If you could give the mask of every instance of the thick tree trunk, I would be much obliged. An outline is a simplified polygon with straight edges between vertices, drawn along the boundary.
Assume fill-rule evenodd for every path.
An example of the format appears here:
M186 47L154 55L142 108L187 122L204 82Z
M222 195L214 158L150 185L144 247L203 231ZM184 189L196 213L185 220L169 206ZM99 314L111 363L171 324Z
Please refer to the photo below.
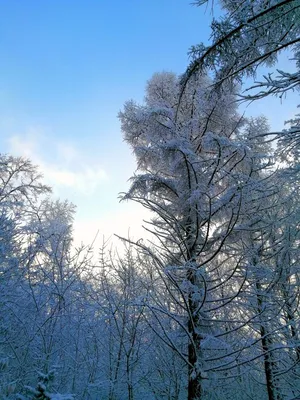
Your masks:
M194 346L195 345L200 347L200 341L198 337L196 337L200 335L194 335L191 333L194 343L189 343L188 348L188 357L190 365L188 371L188 400L200 400L202 394L201 375L198 370L197 365L198 356L197 355Z
M202 397L202 381L201 372L199 369L199 363L201 355L201 337L197 331L197 328L199 328L199 301L193 301L193 293L190 293L188 299L189 311L190 315L189 317L188 328L191 339L188 345L188 359L189 363L188 374L188 400L200 400ZM195 276L193 270L189 275L189 280L194 287L195 283Z
M268 397L269 400L277 400L281 399L281 397L277 395L273 377L273 372L274 366L272 360L272 356L270 353L270 343L266 336L266 331L263 325L261 325L260 328L260 332L262 340L262 346L264 354L264 366L265 372Z
M264 323L265 322L260 321L260 332L262 345L264 362L264 366L268 396L268 400L282 400L282 398L275 383L274 377L273 375L276 369L276 366L272 358L271 346L272 344L268 334L268 331ZM257 300L258 308L258 312L261 314L263 311L263 299L261 294L262 290L261 284L260 284L259 280L256 280Z

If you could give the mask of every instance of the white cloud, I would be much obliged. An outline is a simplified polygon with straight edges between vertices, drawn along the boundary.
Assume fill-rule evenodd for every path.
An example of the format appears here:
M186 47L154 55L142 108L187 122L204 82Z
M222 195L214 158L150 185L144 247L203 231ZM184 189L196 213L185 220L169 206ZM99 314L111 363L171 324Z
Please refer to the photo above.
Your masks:
M95 212L93 218L81 218L78 215L74 224L74 241L77 246L82 243L87 244L91 244L95 239L94 248L97 249L101 246L103 239L107 240L109 239L118 246L120 245L120 241L115 235L126 238L130 237L133 240L146 239L152 236L144 230L142 226L145 225L144 220L150 220L151 216L148 211L134 204L127 204L122 205L112 213L108 213L104 216L99 213Z
M94 244L94 248L98 249L102 244L103 236L107 239L112 237L112 242L121 248L120 241L113 235L116 234L125 237L129 236L137 240L148 236L142 228L143 219L149 219L149 214L135 204L125 203L117 203L116 192L119 182L111 182L105 185L109 178L106 172L98 162L93 159L94 154L85 153L77 146L61 140L57 140L51 133L39 128L28 129L25 134L15 134L7 139L5 150L11 155L28 157L33 163L37 165L44 176L44 182L53 187L54 195L63 199L66 198L78 206L74 224L74 241L77 246L83 243L88 245L92 243L98 233L97 239ZM111 173L114 180L118 179L118 173Z
M15 135L7 139L9 150L9 152L17 156L23 156L35 161L35 163L37 158L40 160L38 156L39 152L39 142L43 139L37 128L30 128L26 134L22 137L21 135Z
M100 185L109 178L101 165L91 162L90 157L88 157L71 144L59 141L46 135L41 128L31 128L23 135L17 134L12 136L7 140L9 153L19 156L23 156L28 158L38 165L44 176L44 180L53 187L54 191L60 193L60 189L71 189L79 194L89 195L93 194Z
M44 165L43 168L44 175L51 185L64 186L72 189L86 195L90 195L94 193L98 186L105 180L107 180L107 176L105 172L102 168L98 166L88 167L82 167L74 171L67 169L58 168L55 166L48 165Z
M80 156L78 149L75 149L75 147L69 144L60 142L56 144L56 148L59 155L59 156L67 162L70 163L76 161Z

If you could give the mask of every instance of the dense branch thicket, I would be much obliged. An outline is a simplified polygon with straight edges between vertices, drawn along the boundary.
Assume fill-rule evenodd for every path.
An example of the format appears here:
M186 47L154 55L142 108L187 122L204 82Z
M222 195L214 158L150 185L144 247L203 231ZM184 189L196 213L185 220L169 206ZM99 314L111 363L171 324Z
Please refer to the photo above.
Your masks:
M194 73L208 69L214 71L215 77L215 87L220 86L224 81L233 80L243 83L243 76L255 76L259 66L264 65L269 67L274 66L281 51L288 49L296 64L296 71L292 73L288 71L277 70L277 76L272 72L265 76L263 81L257 83L247 90L258 89L255 93L246 95L250 99L257 99L272 94L283 96L287 91L299 88L300 80L299 63L300 47L300 0L256 0L250 1L228 0L220 0L220 5L226 14L219 20L214 20L211 26L212 32L212 45L208 46L201 44L192 47L190 53L192 57L192 61L182 79L183 87ZM200 0L195 3L201 5L210 1L208 0Z

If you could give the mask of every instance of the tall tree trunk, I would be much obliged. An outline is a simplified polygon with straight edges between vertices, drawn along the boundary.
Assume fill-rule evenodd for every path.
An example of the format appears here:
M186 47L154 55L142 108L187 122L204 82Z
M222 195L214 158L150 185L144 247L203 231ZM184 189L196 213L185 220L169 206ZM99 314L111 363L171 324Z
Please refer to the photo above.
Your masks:
M272 359L272 355L271 348L272 342L268 334L268 330L264 323L265 322L260 321L260 332L263 352L264 364L264 370L266 379L266 383L268 395L268 400L281 400L282 398L279 392L275 382L273 374L276 369L276 365ZM261 284L257 278L256 280L257 302L258 306L258 310L259 314L263 313L264 303L262 294L262 288Z
M197 364L198 358L197 350L200 349L200 338L198 334L194 330L192 327L194 322L190 321L189 324L189 332L193 340L188 344L188 359L189 363L188 374L188 400L200 400L202 395L201 374L199 371Z
M201 372L199 369L199 363L201 355L201 336L196 329L199 327L199 300L195 301L193 298L193 293L190 293L188 298L189 314L188 329L190 336L190 341L188 345L188 359L189 363L188 372L188 400L200 400L202 397L202 381ZM196 284L194 271L189 271L188 278L193 287Z

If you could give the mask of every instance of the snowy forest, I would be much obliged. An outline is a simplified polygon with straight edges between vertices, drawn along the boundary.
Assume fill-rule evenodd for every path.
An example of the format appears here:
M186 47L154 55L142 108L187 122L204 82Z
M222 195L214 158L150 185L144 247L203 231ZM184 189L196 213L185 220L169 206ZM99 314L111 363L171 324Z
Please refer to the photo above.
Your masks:
M271 131L265 116L245 118L240 105L274 96L283 102L290 92L300 89L300 0L219 0L223 13L211 24L211 45L197 44L190 49L190 63L180 76L170 72L155 72L146 84L144 101L141 105L132 100L127 101L119 115L124 139L135 155L137 169L131 178L129 190L121 195L121 200L139 203L149 211L150 217L144 227L147 236L136 241L130 238L120 238L117 250L105 241L101 249L89 246L75 247L72 236L75 208L70 202L53 200L50 187L44 184L39 170L30 160L0 153L0 399L7 400L127 400L284 400L300 399L300 350L299 301L300 257L299 244L300 115L295 114L283 131ZM283 71L275 67L281 51L287 51L295 72ZM204 9L216 5L207 0L197 0L194 5ZM258 80L260 68L270 71Z

